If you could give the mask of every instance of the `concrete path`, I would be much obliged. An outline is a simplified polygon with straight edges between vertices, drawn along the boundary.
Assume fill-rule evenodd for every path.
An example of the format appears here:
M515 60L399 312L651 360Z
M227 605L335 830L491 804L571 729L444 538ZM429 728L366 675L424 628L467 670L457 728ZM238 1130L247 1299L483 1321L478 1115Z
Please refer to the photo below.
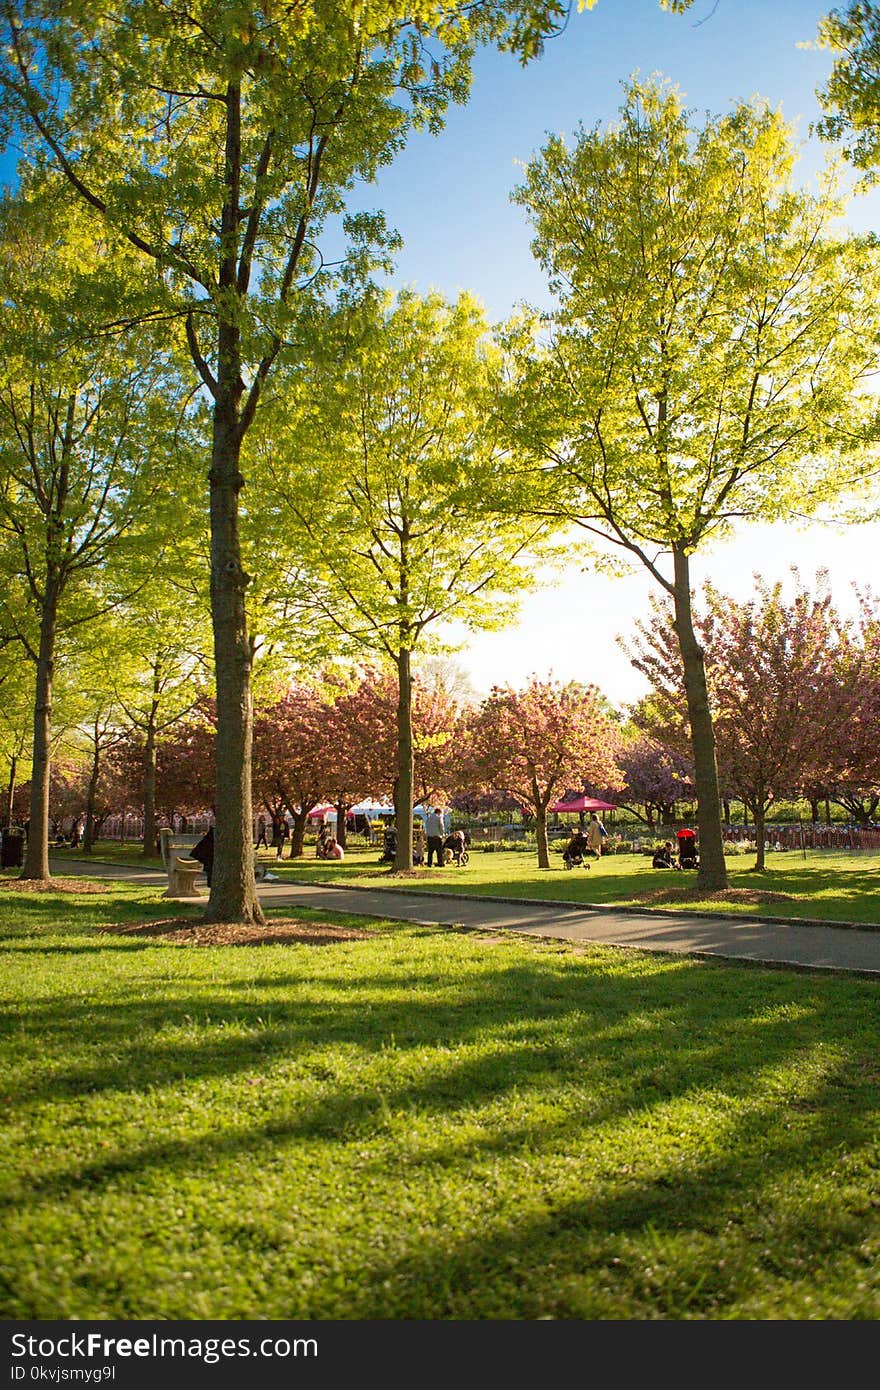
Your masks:
M267 906L311 907L428 924L459 925L476 929L513 931L535 936L629 948L786 965L796 968L853 972L880 980L880 931L843 924L784 923L753 917L615 909L380 888L354 888L313 884L260 883L258 893ZM65 859L52 865L53 874L118 878L154 885L166 881L164 871Z

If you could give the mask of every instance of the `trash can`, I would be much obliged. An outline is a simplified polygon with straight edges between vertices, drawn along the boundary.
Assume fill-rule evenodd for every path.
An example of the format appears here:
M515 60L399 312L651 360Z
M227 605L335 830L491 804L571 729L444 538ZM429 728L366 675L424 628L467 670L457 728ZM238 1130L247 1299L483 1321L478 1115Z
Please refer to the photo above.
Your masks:
M13 830L3 830L0 845L0 867L5 868L22 867L24 858L24 836L21 831Z

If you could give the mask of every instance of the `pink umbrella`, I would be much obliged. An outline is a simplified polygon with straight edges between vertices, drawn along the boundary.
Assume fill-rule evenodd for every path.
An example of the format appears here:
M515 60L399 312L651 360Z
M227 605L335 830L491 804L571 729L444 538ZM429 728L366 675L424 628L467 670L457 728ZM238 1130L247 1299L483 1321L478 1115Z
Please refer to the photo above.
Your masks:
M615 810L615 806L602 800L582 795L567 801L559 801L549 806L548 811L556 813L578 813L586 811Z

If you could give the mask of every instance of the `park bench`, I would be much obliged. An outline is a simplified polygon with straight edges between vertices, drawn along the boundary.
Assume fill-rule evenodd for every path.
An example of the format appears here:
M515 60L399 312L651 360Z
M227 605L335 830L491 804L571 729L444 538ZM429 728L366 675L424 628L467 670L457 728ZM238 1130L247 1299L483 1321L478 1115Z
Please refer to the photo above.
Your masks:
M202 833L177 833L164 826L160 831L160 852L169 880L164 897L202 897L201 892L195 886L194 880L198 874L204 872L204 867L199 861L193 860L188 852L202 839ZM267 870L254 849L254 874L256 882L263 882L267 877Z
M195 887L195 879L200 873L204 873L204 867L200 862L191 858L189 852L202 838L202 833L177 833L164 826L160 831L160 850L162 859L168 875L168 885L163 896L176 898L181 897L198 898L202 897L201 891Z

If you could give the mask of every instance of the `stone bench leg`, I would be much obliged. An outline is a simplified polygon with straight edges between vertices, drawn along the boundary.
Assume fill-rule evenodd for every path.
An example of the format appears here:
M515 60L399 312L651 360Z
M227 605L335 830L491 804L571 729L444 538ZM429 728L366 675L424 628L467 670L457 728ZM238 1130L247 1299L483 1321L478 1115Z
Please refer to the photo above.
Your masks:
M168 872L168 886L163 896L167 898L200 898L204 895L195 887L195 879L197 875L204 872L202 864L196 860L173 855L171 861Z

